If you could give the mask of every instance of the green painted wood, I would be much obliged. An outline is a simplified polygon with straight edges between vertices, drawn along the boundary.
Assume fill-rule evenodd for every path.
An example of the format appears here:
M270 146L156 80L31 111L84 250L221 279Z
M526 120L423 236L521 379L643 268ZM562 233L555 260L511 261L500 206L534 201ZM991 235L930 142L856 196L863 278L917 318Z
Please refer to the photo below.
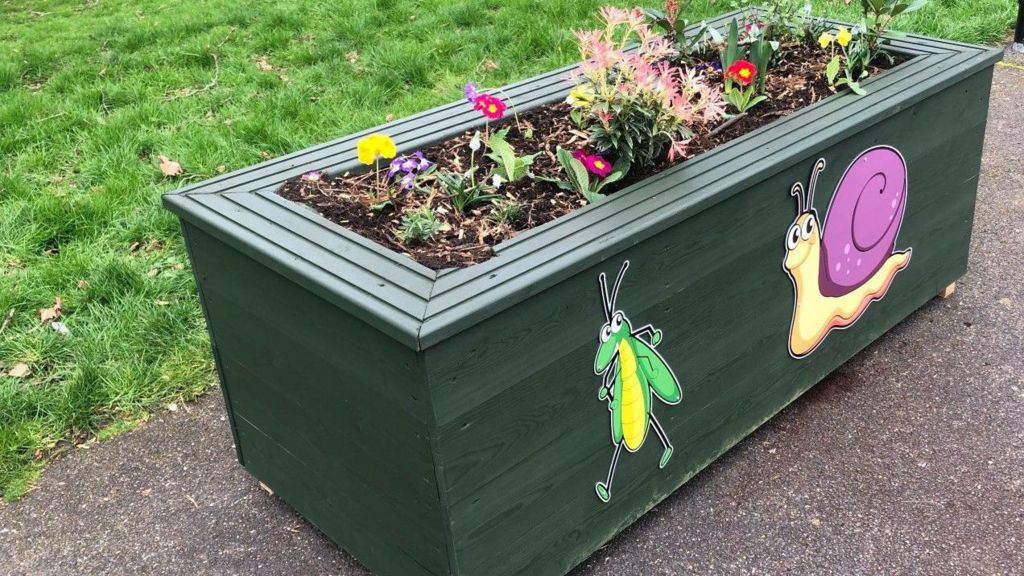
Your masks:
M356 134L165 196L165 205L181 217L239 453L244 466L379 574L561 575L852 355L866 346L965 272L991 73L1000 52L910 35L893 41L893 47L916 58L867 82L869 96L838 95L646 180L598 204L542 226L498 246L498 257L467 269L434 272L272 194L279 182L310 170L351 166ZM888 297L873 304L854 327L832 332L818 351L800 362L789 357L786 346L794 290L781 265L786 231L796 212L789 185L807 180L813 160L824 156L830 167L820 180L816 202L821 217L844 167L861 150L877 143L897 146L910 166L910 193L898 247L914 246L911 266L897 275ZM593 484L606 474L612 451L606 403L598 401L593 362L603 315L595 277L601 271L614 274L623 259L632 261L618 304L638 326L651 321L666 334L658 349L681 379L683 402L672 408L656 402L654 410L676 449L665 470L658 470L659 444L653 435L638 453L622 455L610 503L599 502ZM409 145L466 129L474 118L458 103L380 127ZM564 96L566 68L505 88L528 107Z
M917 308L964 272L986 109L978 93L987 93L988 79L983 73L898 115L872 132L863 132L818 152L832 165L819 184L817 204L822 216L844 166L863 149L883 141L901 148L910 166L909 203L897 247L914 246L913 263L898 275L888 297L872 305L854 328L830 333L823 348L804 361L792 360L786 348L793 288L781 268L784 235L796 212L788 185L806 179L817 152L793 168L762 182L749 182L747 190L515 307L426 352L439 428L437 450L449 492L455 553L465 574L561 574L821 378ZM617 491L609 505L597 501L592 485L604 477L611 455L607 409L595 396L599 379L591 373L597 332L604 320L595 280L599 269L613 274L624 257L632 261L620 306L640 324L651 321L666 333L660 349L683 381L683 404L655 409L677 450L667 470L659 470L657 442L620 462ZM957 123L934 122L956 110Z
M302 512L319 526L345 525L344 532L328 531L369 567L393 574L399 558L413 558L432 574L447 574L447 552L444 513L440 508L429 431L432 420L424 377L416 353L200 230L188 227L188 237L216 349L222 383L227 392L244 465L289 500L310 498L304 491L310 482L333 496L328 507L319 493ZM277 466L282 454L310 469L294 492L289 489L288 469L266 476L264 470ZM277 445L272 450L248 441L240 431L243 419ZM372 536L372 546L364 542Z

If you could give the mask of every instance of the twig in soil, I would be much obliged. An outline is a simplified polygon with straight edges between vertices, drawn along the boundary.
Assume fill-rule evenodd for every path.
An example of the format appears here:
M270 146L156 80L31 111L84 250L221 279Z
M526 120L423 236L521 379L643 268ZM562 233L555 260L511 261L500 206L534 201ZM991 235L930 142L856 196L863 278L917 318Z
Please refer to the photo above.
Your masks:
M731 118L725 122L721 124L712 130L708 135L709 138L713 137L726 129L737 122L742 118L746 116L745 111Z

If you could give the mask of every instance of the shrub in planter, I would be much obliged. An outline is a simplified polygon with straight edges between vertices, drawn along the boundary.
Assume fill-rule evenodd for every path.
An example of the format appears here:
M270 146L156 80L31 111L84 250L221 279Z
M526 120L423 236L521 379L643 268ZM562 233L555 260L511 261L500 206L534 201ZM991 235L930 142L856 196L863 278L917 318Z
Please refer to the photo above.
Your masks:
M336 541L380 574L562 574L807 389L965 272L994 51L917 36L899 36L812 19L794 28L775 11L736 12L688 29L670 7L662 12L604 10L605 33L581 34L586 63L493 91L468 84L465 100L166 195L165 202L182 220L241 463ZM855 64L856 43L870 37L880 56Z

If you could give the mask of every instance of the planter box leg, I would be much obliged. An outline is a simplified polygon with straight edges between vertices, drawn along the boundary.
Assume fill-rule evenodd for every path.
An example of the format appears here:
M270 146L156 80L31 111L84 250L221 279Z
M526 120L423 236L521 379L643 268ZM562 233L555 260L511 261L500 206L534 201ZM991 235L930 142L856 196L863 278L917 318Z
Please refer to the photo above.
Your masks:
M938 293L937 297L941 299L947 299L954 295L956 291L956 283L954 282L944 288Z

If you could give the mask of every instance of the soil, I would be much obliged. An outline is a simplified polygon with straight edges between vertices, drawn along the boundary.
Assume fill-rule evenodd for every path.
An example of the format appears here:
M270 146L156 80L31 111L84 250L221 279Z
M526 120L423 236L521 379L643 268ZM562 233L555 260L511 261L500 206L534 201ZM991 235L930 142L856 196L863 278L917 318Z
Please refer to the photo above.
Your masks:
M387 161L381 161L381 172L346 173L313 181L297 179L286 182L277 193L283 197L310 206L330 220L435 269L467 266L493 257L492 246L523 231L545 223L587 205L587 200L574 193L562 190L554 184L528 177L499 187L500 203L480 203L462 213L455 209L432 175L417 180L418 190L402 192L392 185L390 203L377 184L386 177ZM812 104L832 94L822 73L830 55L815 45L791 44L779 49L780 58L771 66L766 87L767 99L742 115L710 125L696 126L685 157L690 158ZM504 119L479 128L484 134L508 127L506 138L518 155L538 153L530 170L540 177L562 177L562 169L555 156L557 146L572 151L587 146L589 136L572 124L567 104L560 103L536 108L516 116L510 108ZM470 143L474 130L422 149L426 158L436 163L438 172L464 172L470 167ZM402 223L402 216L429 205L442 226L427 242L402 242L396 234ZM668 161L666 157L652 167L631 170L627 178L606 187L602 193L611 194L685 160ZM520 204L519 216L503 222L496 218L495 208L504 202ZM495 163L483 156L483 148L475 157L478 174L489 174ZM905 57L879 62L869 71L874 74L904 62ZM705 77L707 83L720 83L721 72L709 71Z

